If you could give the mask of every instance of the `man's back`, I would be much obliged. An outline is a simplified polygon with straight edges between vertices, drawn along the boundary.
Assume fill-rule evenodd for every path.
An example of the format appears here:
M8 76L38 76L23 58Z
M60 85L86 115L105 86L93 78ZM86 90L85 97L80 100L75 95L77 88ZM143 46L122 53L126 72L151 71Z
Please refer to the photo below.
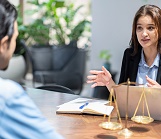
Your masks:
M22 87L18 84L10 80L5 80L0 78L0 118L0 138L11 139L54 139L61 139L60 135L57 134L49 124L45 118L44 118L39 110L28 96L27 94Z

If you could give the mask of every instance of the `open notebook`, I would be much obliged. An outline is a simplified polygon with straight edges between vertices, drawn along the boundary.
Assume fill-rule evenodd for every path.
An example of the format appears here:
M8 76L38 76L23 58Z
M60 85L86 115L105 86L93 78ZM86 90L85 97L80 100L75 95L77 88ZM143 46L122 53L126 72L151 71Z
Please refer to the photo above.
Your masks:
M105 115L110 115L110 114L112 111L114 107L112 106L108 106L106 105L109 101L93 99L83 98L78 98L74 100L73 100L58 106L59 107L57 111L55 112L60 113L66 113L81 114L85 113L87 114L91 114L102 115L107 114Z
M151 117L155 120L161 120L161 88L154 88L144 87L144 89L147 101L150 114ZM141 94L143 90L143 87L141 86L129 86L129 91L128 108L128 113L129 117L132 117L134 113L140 98ZM125 117L126 111L127 90L127 86L126 85L122 85L114 89L114 91L115 89L116 99L118 106L121 117ZM142 115L143 113L143 103L141 102L139 106L138 110L136 114L136 116L138 115ZM148 115L145 103L144 104L144 115L148 116Z

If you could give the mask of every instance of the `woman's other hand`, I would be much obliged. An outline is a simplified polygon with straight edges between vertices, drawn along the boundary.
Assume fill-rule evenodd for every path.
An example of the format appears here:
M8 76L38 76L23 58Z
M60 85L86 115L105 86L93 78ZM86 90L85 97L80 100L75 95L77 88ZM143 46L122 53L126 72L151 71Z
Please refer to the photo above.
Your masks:
M91 87L93 88L97 86L108 86L108 84L109 84L111 79L111 75L109 71L103 66L102 69L102 71L94 70L90 70L90 74L93 74L86 77L88 78L87 83L93 83L93 85Z
M161 89L161 85L159 84L154 80L153 80L146 75L146 79L148 83L147 86L150 87L160 87Z

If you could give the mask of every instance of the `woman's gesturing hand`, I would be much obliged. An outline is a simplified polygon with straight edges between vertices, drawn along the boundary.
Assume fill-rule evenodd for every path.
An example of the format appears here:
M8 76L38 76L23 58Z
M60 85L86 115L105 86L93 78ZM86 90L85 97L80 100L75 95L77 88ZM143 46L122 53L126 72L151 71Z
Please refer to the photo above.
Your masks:
M98 86L107 86L109 83L111 79L111 75L109 71L103 66L102 69L102 71L94 70L90 70L90 74L93 74L86 77L88 78L87 83L93 83L92 87L91 85L92 88Z

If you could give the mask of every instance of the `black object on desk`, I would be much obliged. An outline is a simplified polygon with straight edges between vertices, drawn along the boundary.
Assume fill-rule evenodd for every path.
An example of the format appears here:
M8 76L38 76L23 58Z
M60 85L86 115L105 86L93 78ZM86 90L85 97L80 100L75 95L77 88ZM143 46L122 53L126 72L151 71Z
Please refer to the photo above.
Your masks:
M98 86L94 88L93 96L94 98L107 99L109 98L110 93L106 86ZM117 72L111 72L112 78L115 82L115 79Z

